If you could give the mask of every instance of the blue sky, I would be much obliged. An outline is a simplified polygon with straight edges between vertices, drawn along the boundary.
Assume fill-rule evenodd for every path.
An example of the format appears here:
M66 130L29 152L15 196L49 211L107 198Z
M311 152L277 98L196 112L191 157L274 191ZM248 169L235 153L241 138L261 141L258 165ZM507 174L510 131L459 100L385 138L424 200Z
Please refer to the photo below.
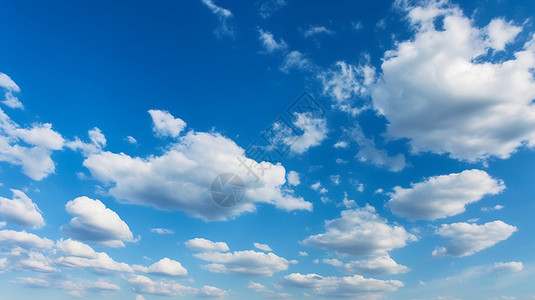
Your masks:
M28 299L37 295L42 299L274 299L535 299L532 278L535 272L533 233L535 147L535 27L533 20L534 3L527 1L336 1L265 0L245 2L217 0L181 1L1 1L0 99L0 299ZM214 202L214 181L230 175L240 179L223 186L222 195L236 197L240 203L226 207Z

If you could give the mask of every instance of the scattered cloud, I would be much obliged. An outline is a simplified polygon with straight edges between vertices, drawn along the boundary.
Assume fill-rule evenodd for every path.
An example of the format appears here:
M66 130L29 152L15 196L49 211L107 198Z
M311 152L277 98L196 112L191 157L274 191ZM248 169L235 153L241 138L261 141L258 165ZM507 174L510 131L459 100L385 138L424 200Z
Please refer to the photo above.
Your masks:
M366 162L371 163L379 167L383 167L387 169L392 172L399 172L403 170L407 165L404 154L398 154L394 156L390 156L386 150L377 148L374 140L366 137L357 123L350 132L351 137L356 141L359 147L359 151L356 156L361 162Z
M34 234L24 231L17 231L9 230L3 229L5 230L0 230L0 245L5 246L3 247L10 246L12 247L17 246L21 247L25 249L35 248L48 249L52 247L54 243L50 240L46 238L41 238Z
M404 247L408 242L415 241L416 237L406 231L403 227L396 225L389 225L386 220L380 217L372 206L366 205L367 206L342 211L340 218L331 220L325 222L326 232L319 234L310 236L302 242L305 245L330 250L334 250L341 253L357 256L364 255L384 255L388 252L396 248Z
M300 51L294 50L287 54L282 64L279 69L283 72L289 74L290 70L295 69L303 71L311 71L316 68L315 64L312 62L302 53Z
M274 251L268 246L270 245L258 243L255 242L254 245L254 247L263 251L269 252Z
M259 38L264 48L265 52L270 54L275 52L278 51L283 51L287 49L287 44L281 39L278 43L275 39L272 33L268 31L265 31L261 29L258 29L259 34Z
M321 194L325 194L329 191L326 188L322 187L321 182L319 181L317 181L311 185L311 187L314 191L318 191Z
M393 192L389 194L391 198L387 204L394 214L413 220L434 220L453 216L461 213L465 211L467 205L479 201L486 195L495 195L506 189L503 181L494 179L485 172L485 171L475 169L447 175L434 176L429 178L422 182L411 184L411 187L406 189L398 186L395 187Z
M289 171L287 177L288 183L293 186L296 186L300 184L300 174L295 171Z
M13 198L11 199L0 197L0 216L4 218L5 220L16 224L23 227L35 229L42 228L45 224L45 222L38 207L24 192L17 190L11 190L13 194Z
M344 265L344 269L347 273L356 274L374 275L395 274L400 274L409 272L410 270L407 266L401 265L394 261L391 257L387 255L383 255L362 260L358 260L349 262Z
M20 88L9 76L5 74L0 72L0 87L6 91L4 95L5 99L1 102L5 105L13 109L23 109L24 107L23 105L17 97L12 94L20 92Z
M437 248L432 252L433 256L455 256L462 257L472 255L478 252L494 245L501 241L508 239L517 229L515 226L509 225L501 221L493 221L481 225L459 222L461 223L444 224L437 230L437 234L443 237L451 238L451 242L446 246Z
M61 228L73 238L79 240L96 242L103 246L112 247L124 247L124 241L133 241L133 235L128 226L115 212L105 206L100 200L96 200L83 196L68 202L65 207L67 212L74 216L68 224Z
M61 135L52 129L52 124L48 123L36 123L27 128L23 128L9 118L10 117L0 108L0 161L6 162L13 165L22 167L22 172L33 180L40 180L55 172L55 164L51 157L53 151L57 151L62 149L65 141Z
M334 31L329 29L324 26L314 25L312 25L303 33L304 37L308 38L316 36L321 34L332 35L336 33Z
M314 294L321 296L338 297L356 299L377 299L381 297L383 293L397 290L399 288L404 286L401 281L393 280L381 280L368 278L358 275L343 277L337 277L333 276L325 277L314 273L308 274L293 273L283 277L285 285L311 289Z
M220 22L220 26L215 30L215 33L218 38L222 38L222 37L227 36L234 37L234 32L233 28L229 24L229 19L233 17L233 15L231 11L227 9L221 7L215 4L213 0L201 0L204 5L218 18Z
M152 109L148 111L152 118L153 124L153 130L155 134L161 137L171 137L176 138L183 131L187 124L180 118L176 118L166 111Z
M289 266L289 262L285 259L273 253L258 252L250 250L243 251L239 251L220 253L222 252L206 252L195 254L195 257L212 263L202 267L209 271L216 273L224 273L261 276L271 276L275 273L287 270Z
M138 266L140 265L131 266L134 270L156 275L173 276L185 276L188 274L186 269L182 266L180 262L179 262L166 257L153 264L148 267Z
M331 259L323 259L322 262L326 264L333 265L331 266L339 267L343 265L343 262L335 258Z
M202 238L193 238L195 239L188 240L185 244L189 249L197 251L210 252L225 252L230 250L228 246L225 242L213 242L209 240Z
M519 262L514 261L505 263L500 262L496 262L490 270L493 272L499 273L512 272L517 272L522 271L523 267L523 266L522 262Z
M148 277L141 275L133 275L127 281L132 285L135 292L139 293L155 295L166 296L185 296L197 294L198 290L194 288L185 286L170 280L162 280L154 281Z
M152 228L151 231L153 233L159 234L161 235L174 234L174 231L170 229L162 228Z
M279 10L287 5L287 1L285 0L268 0L264 2L260 6L259 10L259 14L265 19L269 17L275 12Z

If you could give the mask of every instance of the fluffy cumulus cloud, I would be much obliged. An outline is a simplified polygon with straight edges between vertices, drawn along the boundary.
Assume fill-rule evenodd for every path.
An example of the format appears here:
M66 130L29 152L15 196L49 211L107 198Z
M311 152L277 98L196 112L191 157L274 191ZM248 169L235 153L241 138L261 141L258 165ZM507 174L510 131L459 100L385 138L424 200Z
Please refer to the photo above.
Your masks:
M290 151L294 153L301 154L307 151L309 148L320 145L322 141L326 139L328 131L327 126L326 119L324 118L311 116L310 114L304 113L295 113L296 118L294 124L302 133L301 135L294 137L289 137L290 145Z
M5 93L4 94L5 99L1 101L5 105L9 107L14 109L16 108L23 109L24 107L20 100L12 94L20 92L20 88L9 76L5 74L0 72L0 88L4 89Z
M299 51L295 50L287 54L282 64L279 69L285 73L289 73L293 69L304 71L310 71L315 70L316 66L313 62L308 59L306 55Z
M225 252L230 250L228 246L225 242L213 242L209 240L202 238L196 238L189 240L185 243L186 245L189 249L197 251L210 252L214 251L215 252Z
M183 131L187 124L180 118L176 118L167 111L157 110L152 109L148 111L151 117L153 122L153 130L158 136L165 137L171 137L176 138Z
M24 193L18 190L12 190L13 195L13 199L11 199L0 197L0 216L6 220L6 221L14 223L23 227L32 228L40 228L44 226L45 222L37 205Z
M257 162L244 156L246 151L231 140L217 133L190 131L169 145L162 155L151 155L146 158L133 157L126 154L103 151L88 155L83 164L89 169L93 177L109 185L108 193L123 203L151 206L163 210L181 210L191 216L207 220L225 220L247 212L254 212L258 203L270 203L280 209L288 211L299 210L312 210L312 203L293 195L293 191L282 187L286 181L285 168L280 164L274 165L268 162ZM210 188L214 180L222 173L232 173L242 179L245 186L243 200L237 205L223 209L211 199Z
M372 206L366 205L367 206L342 211L341 217L333 220L325 221L326 232L310 236L301 243L307 246L319 247L323 249L334 250L338 252L356 256L365 255L375 256L378 255L384 255L392 249L404 247L408 242L415 241L416 237L406 231L403 227L396 225L391 225L384 219L378 215Z
M51 157L53 151L62 150L65 141L62 136L57 132L52 129L52 125L48 123L36 123L27 128L21 127L16 123L0 108L0 161L21 167L24 174L35 180L41 180L51 174L55 171L55 164Z
M115 261L106 252L97 252L88 245L81 242L70 239L65 240L59 240L56 244L56 252L57 256L55 259L55 264L72 269L84 269L99 274L108 274L116 272L124 272L131 273L134 271L132 267L125 263Z
M195 257L212 263L202 266L208 271L216 273L224 273L250 275L261 276L271 276L275 273L287 270L290 263L285 259L273 253L258 252L250 250L246 250L244 251L239 251L220 253L222 252L207 252L195 254Z
M396 291L399 288L404 286L402 282L397 280L381 280L368 278L358 275L343 277L339 277L331 276L327 277L312 273L308 274L293 273L283 278L283 282L287 285L310 289L314 294L322 296L356 299L378 299L386 292Z
M434 220L456 215L465 211L466 205L479 201L486 195L494 195L500 193L505 187L504 183L500 180L495 179L488 175L485 171L475 169L447 175L435 176L429 178L424 181L411 184L410 188L395 187L393 192L389 194L391 198L387 204L395 215L407 218L410 220Z
M408 138L413 152L430 151L436 153L448 153L451 158L473 162L491 157L507 158L521 146L535 147L535 106L531 103L535 96L535 79L533 75L535 64L535 42L531 33L521 46L510 46L522 28L500 18L492 20L487 27L478 28L475 21L465 16L461 10L447 1L424 1L416 6L407 5L407 1L400 1L402 8L406 10L410 25L415 33L412 39L396 43L395 48L385 53L379 78L371 91L374 106L388 121L386 136L393 139ZM505 52L505 59L493 59L496 52Z
M444 247L439 247L432 252L433 256L455 256L462 257L472 255L478 252L494 245L501 241L508 239L513 233L517 231L516 227L505 223L501 221L493 221L481 225L459 222L461 223L446 224L442 225L437 231L437 234L451 239L450 243Z
M81 140L77 137L72 141L67 142L65 145L72 150L75 151L79 150L85 155L89 155L93 153L97 153L101 151L106 145L107 141L105 136L99 128L96 127L88 131L89 142L85 142Z
M68 224L61 228L73 238L82 241L92 241L108 247L124 247L123 241L133 241L133 235L128 226L115 212L105 206L100 200L96 200L83 196L70 201L66 205L66 209L68 213L74 216Z
M52 247L54 243L50 240L46 238L42 238L34 234L23 231L17 231L9 230L3 229L5 230L0 230L0 245L7 247L21 247L27 249L33 248L48 249Z
M358 274L376 275L391 274L399 274L408 272L410 269L403 265L401 265L396 262L388 255L373 257L368 259L352 261L348 263L344 264L344 269L347 273Z
M287 177L288 183L293 186L296 186L300 184L300 175L298 172L294 171L289 171Z
M146 273L158 275L173 276L187 276L187 270L182 266L180 262L168 258L164 258L153 264L148 267L138 266L132 266L136 271L140 271Z
M281 39L280 41L276 41L276 40L271 32L262 30L263 29L258 29L259 34L259 38L261 42L266 53L273 53L277 51L287 50L287 44Z
M268 252L274 251L270 248L270 246L266 244L263 244L255 242L253 245L254 245L254 247L260 250Z
M182 285L173 281L166 280L162 280L154 281L148 277L141 275L134 275L127 280L133 287L134 291L139 293L156 295L165 296L183 296L194 295L197 291L197 289L190 287Z
M308 38L323 34L330 35L332 35L336 33L334 31L329 29L324 26L315 25L311 25L307 30L303 32L304 37L306 37Z

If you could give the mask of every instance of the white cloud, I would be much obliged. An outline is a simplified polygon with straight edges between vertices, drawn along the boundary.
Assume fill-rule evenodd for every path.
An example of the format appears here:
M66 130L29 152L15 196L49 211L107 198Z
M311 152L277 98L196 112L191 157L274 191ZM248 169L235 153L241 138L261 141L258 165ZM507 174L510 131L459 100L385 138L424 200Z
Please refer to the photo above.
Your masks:
M52 129L52 125L48 123L37 123L28 128L22 128L16 123L0 108L0 161L6 162L17 166L21 166L24 174L35 180L40 180L55 172L55 164L51 158L52 152L63 148L64 140L62 136Z
M404 247L408 242L417 240L415 236L407 232L403 227L396 225L389 225L386 220L382 218L378 215L373 207L367 205L364 207L342 211L340 218L331 220L325 222L326 232L319 234L310 236L302 242L304 245L322 248L357 256L360 255L384 255L392 249Z
M133 270L140 271L146 273L158 275L173 276L185 276L188 274L186 269L182 266L180 262L170 259L166 257L153 264L148 267L139 266L137 265L133 266Z
M259 14L265 19L269 17L276 11L286 6L288 1L284 0L268 0L263 3L262 4L259 9Z
M9 76L5 74L0 72L0 88L3 88L5 91L5 100L2 101L2 103L9 107L14 109L16 108L23 109L24 107L17 97L12 94L20 92L20 88L19 87Z
M404 286L401 281L393 280L381 280L368 278L358 275L343 277L334 277L336 276L325 277L314 273L308 274L293 273L284 277L284 283L288 285L304 288L312 289L313 293L321 296L349 298L354 299L379 299L384 292L396 291L399 288Z
M510 237L518 229L514 226L510 225L498 220L481 225L459 222L461 223L444 224L437 230L437 234L443 237L447 237L452 239L450 243L444 247L439 247L432 252L433 256L447 256L445 255L462 257L472 255Z
M321 194L324 194L328 192L328 190L322 186L320 181L317 181L311 185L311 188L316 191L317 191Z
M308 253L304 251L300 251L299 250L298 255L303 257L308 256Z
M9 199L0 197L0 215L6 220L21 226L34 229L44 227L45 222L38 207L26 194L21 191L12 189L13 199Z
M0 221L0 229L6 226L6 222L4 221Z
M499 262L495 263L491 269L489 269L493 272L499 273L510 272L518 272L522 270L523 266L522 262L517 262L514 261L505 263Z
M274 165L268 162L257 162L244 156L244 150L231 140L216 133L198 132L190 131L168 146L162 155L150 155L146 158L132 157L126 154L106 151L89 155L82 164L90 170L93 177L111 186L107 192L121 202L149 206L164 210L181 210L191 216L207 220L225 220L247 212L255 212L257 203L270 203L281 209L288 211L297 210L312 210L312 203L306 201L301 197L293 197L293 191L282 187L286 180L284 167L280 164ZM243 180L245 188L243 200L237 205L223 209L212 200L209 189L213 180L223 173L233 173ZM248 169L256 170L252 175ZM261 166L262 171L258 171Z
M229 251L229 249L228 245L224 242L213 242L209 240L202 238L193 238L195 239L187 240L185 244L189 249L197 251L209 252L211 251L218 252L222 252Z
M323 94L329 96L333 102L333 107L349 114L355 116L364 110L369 108L369 104L364 103L362 99L369 93L369 86L373 83L375 76L375 69L367 65L359 66L355 66L339 60L333 67L326 71L320 73L318 76L322 83L323 89Z
M461 10L445 1L428 1L422 6L405 6L411 26L415 31L414 38L401 42L396 42L396 48L386 52L381 66L382 74L372 90L372 97L375 108L388 120L386 138L408 138L413 152L429 151L440 154L447 153L453 158L472 162L486 159L493 156L506 159L521 146L535 147L535 106L531 104L535 96L535 80L532 71L535 66L535 44L532 33L522 49L507 51L507 59L496 61L486 58L491 50L503 50L514 38L521 28L496 18L485 28L474 27L475 21L463 15ZM435 29L435 22L438 18L443 21L443 29Z
M133 145L137 145L138 144L137 140L133 137L131 136L127 136L125 139L127 142Z
M358 260L347 263L344 266L345 271L349 273L354 273L372 275L395 274L401 274L410 271L408 267L401 265L394 261L391 257L387 255L383 255L362 260Z
M500 205L496 205L493 207L483 207L482 206L481 211L485 212L489 211L493 211L500 210L504 208L504 206Z
M210 11L218 18L220 22L220 26L215 30L215 33L218 38L222 38L224 36L230 36L230 37L234 36L234 32L230 25L228 24L229 20L233 15L231 11L227 9L221 7L217 5L211 0L201 0L204 5L209 8Z
M300 174L295 171L289 171L287 177L288 183L293 186L296 186L300 184Z
M263 251L269 252L274 251L268 246L270 245L258 243L255 242L254 245L254 247Z
M339 148L344 149L348 147L350 145L346 142L348 141L339 141L334 144L334 148Z
M161 235L170 234L174 234L174 231L170 229L162 228L153 228L152 227L151 232L156 233Z
M267 295L268 297L273 298L286 298L291 296L290 294L281 292L277 292L269 289L263 285L259 283L251 281L250 281L247 287L247 288L252 290L258 293L263 293Z
M5 246L19 246L26 249L31 248L37 248L48 249L53 246L53 242L46 238L41 238L34 234L23 231L17 231L9 230L3 229L5 230L0 230L0 245Z
M93 153L97 153L102 151L102 150L106 145L107 141L104 135L99 128L96 127L88 131L88 135L90 140L88 143L81 141L77 136L74 141L70 141L66 143L67 147L74 151L79 150L85 155L89 155Z
M478 201L486 195L494 195L499 193L506 188L502 180L497 180L488 175L485 171L474 169L448 175L434 176L429 178L422 182L412 183L410 188L406 189L398 186L394 187L394 192L389 194L391 198L387 204L395 215L407 218L410 220L434 220L453 216L461 213L465 211L467 205Z
M123 241L133 241L133 235L128 226L115 212L108 208L100 201L83 196L70 201L66 205L66 211L70 214L74 216L68 224L61 228L73 238L83 241L92 241L108 247L124 247Z
M59 270L53 267L50 259L46 257L42 254L37 252L29 251L31 252L26 253L19 259L17 263L17 267L26 270L38 272L55 272Z
M316 67L304 54L299 51L295 50L287 54L282 64L279 69L285 73L289 73L290 70L295 69L305 71L310 71L316 68Z
M209 286L205 285L199 291L197 295L201 297L215 297L220 298L228 296L230 293L227 291L213 286Z
M70 239L65 240L61 239L56 242L56 249L61 253L68 256L72 256L88 258L97 258L97 253L88 245L78 241Z
M268 53L273 53L276 51L284 50L287 49L287 44L281 39L278 43L275 39L272 33L268 31L265 31L261 29L258 29L260 42L261 41L265 51Z
M312 147L320 145L327 137L328 130L327 127L326 119L306 112L300 113L297 112L293 114L294 118L292 122L294 127L292 128L283 121L278 121L274 122L270 131L269 132L272 145L284 145L283 147L288 146L291 153L298 154L302 154Z
M371 163L377 166L386 168L390 171L395 172L399 172L403 170L407 165L404 154L398 154L394 156L390 156L386 150L377 148L374 140L366 137L357 123L350 132L351 137L356 141L359 146L359 151L356 156L361 162L366 162Z
M507 22L503 19L499 18L497 19L493 19L486 28L487 33L488 37L488 42L490 47L498 51L504 50L506 45L512 42L518 34L522 31L522 27L516 26L511 23L513 22Z
M331 181L334 185L339 185L341 182L340 175L330 175L329 177Z
M323 259L322 262L326 264L333 265L331 266L339 267L343 265L343 262L335 258L333 259Z
M145 298L141 295L136 295L135 300L145 300Z
M148 277L141 275L134 275L127 280L132 285L135 292L140 293L156 295L165 296L184 296L193 295L197 293L197 289L190 287L185 286L180 284L173 281L165 280L154 281Z
M100 274L108 274L116 272L122 272L131 273L134 271L132 267L125 263L114 261L108 254L104 252L95 252L93 257L80 256L75 254L70 254L70 256L61 256L55 259L55 263L64 267L75 269L86 269L95 273ZM63 253L68 255L68 253Z
M287 260L272 253L257 252L250 250L239 251L220 253L222 252L207 252L195 254L195 257L212 263L202 267L207 270L216 273L223 273L238 274L262 276L271 276L275 273L287 270L289 265Z
M152 109L148 111L152 118L153 124L153 130L158 136L163 137L171 137L176 138L183 131L187 124L180 118L176 118L167 111L157 110Z
M312 25L303 33L304 37L312 37L321 34L323 34L332 35L336 33L334 31L329 29L324 26L314 25Z

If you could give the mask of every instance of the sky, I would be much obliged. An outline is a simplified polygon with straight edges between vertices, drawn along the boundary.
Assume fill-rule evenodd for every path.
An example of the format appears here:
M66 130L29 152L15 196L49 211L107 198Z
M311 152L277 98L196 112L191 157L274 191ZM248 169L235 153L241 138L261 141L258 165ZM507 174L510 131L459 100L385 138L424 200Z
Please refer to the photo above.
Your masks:
M227 0L89 1L4 1L0 1L0 278L0 299L118 299L122 300L221 299L535 299L534 213L535 177L535 2L500 0L293 1L288 0L231 1Z

